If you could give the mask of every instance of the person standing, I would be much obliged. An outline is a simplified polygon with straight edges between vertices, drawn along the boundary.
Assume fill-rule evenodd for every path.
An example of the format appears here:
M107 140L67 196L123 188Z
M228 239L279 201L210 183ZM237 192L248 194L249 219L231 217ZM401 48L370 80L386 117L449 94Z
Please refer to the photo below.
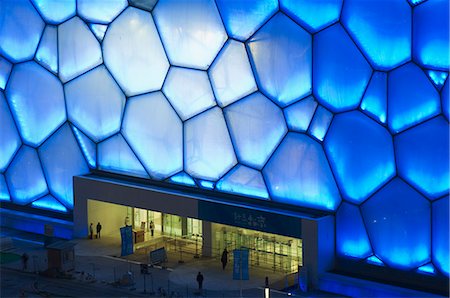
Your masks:
M27 253L23 253L21 257L22 259L23 271L26 271L27 270L27 266L28 258L29 258Z
M151 234L152 238L154 235L154 226L155 228L153 221L151 221L150 220L149 227Z
M102 225L100 223L99 221L96 227L97 233L97 237L100 238L100 234L101 235L100 233L102 228Z
M90 238L92 241L93 237L93 223L90 223L89 231L90 233Z
M227 264L228 259L227 258L228 252L226 248L223 251L221 258L221 261L223 270L225 270L225 268Z
M200 273L202 272L198 272L198 274L196 278L196 279L198 283L198 288L201 292L202 289L202 286L204 278L202 274Z

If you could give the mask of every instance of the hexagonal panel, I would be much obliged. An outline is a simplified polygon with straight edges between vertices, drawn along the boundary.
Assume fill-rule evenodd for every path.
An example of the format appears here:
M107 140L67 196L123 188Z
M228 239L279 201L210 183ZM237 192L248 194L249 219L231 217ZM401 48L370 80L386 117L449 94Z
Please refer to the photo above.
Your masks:
M391 69L409 60L411 56L411 8L405 0L375 1L345 0L342 14L342 22L354 39L362 49L375 68L384 70Z
M227 38L218 10L213 0L182 1L174 0L160 0L153 11L153 15L168 56L172 65L190 67L205 70L209 67L215 57L225 42Z
M353 109L358 106L371 76L372 70L370 66L341 26L337 24L318 33L315 37L314 51L313 55L314 89L314 93L319 102L334 112L340 112Z
M169 66L163 47L151 14L147 12L131 7L130 7L111 24L104 38L103 45L105 63L127 96L131 96L161 89L165 77Z
M22 146L9 167L5 175L12 201L17 204L21 205L25 205L44 195L48 192L46 181L42 170L38 155L35 149L27 146Z
M12 65L9 61L4 58L0 56L0 89L4 90L6 86L7 82L9 78L10 73L12 69Z
M340 188L345 199L357 204L362 202L372 193L395 175L395 162L392 138L387 130L360 112L354 111L347 113L336 115L329 129L324 144L326 152ZM351 133L348 132L351 127Z
M436 0L432 1L428 1L414 8L413 23L413 59L425 67L436 68L440 69L444 71L448 71L449 65L449 7L449 1L445 0Z
M278 1L274 0L263 0L241 1L215 0L218 7L229 36L235 39L243 41L247 40L251 35L261 27L263 23L273 15L278 10Z
M15 66L11 75L9 83L7 87L6 94L13 115L23 140L27 144L37 147L59 126L66 120L66 111L62 84L57 78L35 62L26 62Z
M31 0L34 4L36 8L40 13L47 23L52 24L58 24L63 22L76 14L76 0L63 0L65 1L57 0Z
M194 116L211 107L216 105L213 92L206 72L204 71L175 67L171 67L164 84L163 91L178 114L183 121Z
M341 200L340 195L327 160L321 145L306 135L297 133L288 133L283 141L272 156L263 170L263 174L272 198L275 201L311 208L325 210L335 210L339 205Z
M437 91L430 81L419 67L412 63L409 63L392 71L389 76L388 93L388 124L390 129L395 132L400 132L414 125L432 117L440 113L440 99Z
M58 44L59 66L59 76L63 83L64 83L95 67L99 65L103 62L102 54L100 46L96 38L85 23L79 18L79 17L75 17L58 26Z
M8 105L2 91L0 91L0 145L0 172L4 172L9 164L14 155L19 148L21 144L21 140L16 128L16 126L10 112Z
M256 84L244 44L231 39L229 39L210 68L209 71L211 82L213 88L216 96L217 103L222 107L226 106L247 95L257 90Z
M68 211L66 207L57 200L57 199L50 195L48 195L31 203L31 206L36 208L54 211L63 212L65 212L64 213Z
M0 174L0 201L10 201L10 197L8 189L5 178L3 174Z
M216 189L225 192L232 193L240 195L245 195L254 197L259 198L269 199L269 195L262 176L260 171L249 168L239 164L233 169L224 177L216 184Z
M431 219L430 204L426 199L400 179L396 178L362 205L362 213L373 247L375 254L385 263L392 267L404 270L412 269L430 261L431 231Z
M431 199L436 199L448 193L450 188L449 161L449 123L442 117L437 117L413 128L395 137L396 155L399 175L406 180Z
M282 111L271 101L260 93L255 93L231 105L224 109L225 116L227 121L238 159L242 163L258 169L262 168L286 133L287 129Z
M336 213L336 252L342 256L357 258L363 258L363 259L372 255L372 249L364 224L359 208L357 206L343 202Z
M307 95L311 92L311 83L312 79L311 66L312 62L311 35L283 14L278 13L267 23L249 40L247 44L250 50L250 56L256 72L258 85L267 94L277 103L283 107Z
M128 6L128 0L108 0L106 4L104 0L77 0L77 10L79 15L90 22L98 23L102 23L106 24L111 22L118 14Z
M449 276L449 232L449 196L432 203L432 255L434 264L445 274Z
M123 112L125 104L125 97L105 67L102 65L74 80L68 83L64 86L65 90L68 114L68 118L72 122L94 141L98 142L119 131Z
M362 101L360 106L363 111L368 115L379 122L385 124L387 117L387 73L383 72L374 72L368 87L365 93Z
M45 25L38 13L33 6L28 0L15 0L13 1L2 1L2 6L0 10L0 18L1 22L0 31L0 54L7 58L13 62L19 62L31 59L34 55L39 43L41 35Z
M53 195L69 209L73 209L73 176L83 175L89 172L88 167L76 140L67 122L39 148L39 154L50 191Z
M35 56L36 59L42 66L56 74L57 74L58 70L58 65L57 32L57 28L53 26L46 26L38 49Z
M310 96L296 103L295 103L284 109L284 113L286 120L286 122L290 130L300 132L304 132L307 130L314 115L314 113L318 104L315 100L313 96Z
M184 145L185 171L193 177L208 180L217 180L222 176L237 163L233 147L221 108L215 107L185 122L184 133Z
M148 94L134 97L129 99L127 103L122 129L122 133L152 178L159 179L164 179L182 170L183 166L183 130L181 121L164 96L160 91Z
M332 0L310 1L286 0L280 0L281 9L296 21L311 32L315 32L339 20L343 0Z

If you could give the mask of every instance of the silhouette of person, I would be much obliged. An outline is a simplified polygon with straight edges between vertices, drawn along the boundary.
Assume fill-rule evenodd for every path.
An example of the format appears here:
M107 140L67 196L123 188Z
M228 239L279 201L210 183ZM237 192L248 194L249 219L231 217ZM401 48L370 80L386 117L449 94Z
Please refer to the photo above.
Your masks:
M153 221L150 221L149 226L149 228L151 232L151 235L153 238L154 234L154 229L155 227Z
M28 258L29 258L27 254L28 253L23 253L21 257L22 259L22 263L24 272L26 269L27 271L27 266Z
M228 252L226 248L223 251L221 258L221 261L223 270L224 270L227 264L228 258L227 259Z
M90 233L90 239L93 239L93 223L90 223L89 231Z
M100 223L99 221L96 227L97 235L98 238L102 237L100 235L102 234L100 234L102 227L102 225Z
M198 283L198 286L199 290L202 290L202 286L204 278L202 274L200 273L202 272L198 272L196 279Z

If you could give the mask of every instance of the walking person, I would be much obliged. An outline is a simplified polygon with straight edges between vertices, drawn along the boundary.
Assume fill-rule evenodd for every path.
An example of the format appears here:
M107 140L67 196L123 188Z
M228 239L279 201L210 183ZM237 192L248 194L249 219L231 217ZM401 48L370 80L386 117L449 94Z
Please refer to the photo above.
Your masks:
M226 248L223 251L221 258L221 261L223 270L225 270L225 268L227 264L228 258L227 259L228 252Z
M204 278L202 274L200 273L202 272L198 272L196 279L198 283L198 288L201 292L202 289L202 286Z
M27 269L27 263L29 258L27 253L23 253L21 257L22 261L23 269L23 271L26 271Z
M149 226L149 227L151 234L152 238L154 235L154 229L155 227L153 221L150 221Z
M102 225L100 223L99 221L96 227L97 233L97 237L100 238L100 234L101 235L100 233L102 228Z
M92 241L93 237L93 223L90 223L89 232L90 232L90 236L89 236Z

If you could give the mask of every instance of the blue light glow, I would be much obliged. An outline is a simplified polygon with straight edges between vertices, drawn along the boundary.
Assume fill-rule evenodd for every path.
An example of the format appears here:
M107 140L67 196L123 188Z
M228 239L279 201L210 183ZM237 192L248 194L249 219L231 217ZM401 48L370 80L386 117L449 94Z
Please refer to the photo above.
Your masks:
M432 199L436 199L448 193L450 188L449 161L449 123L442 117L437 117L396 136L395 140L396 150L396 157L399 175L416 187L420 191Z
M371 247L360 212L359 207L346 203L342 203L336 214L336 249L339 254L344 256L360 258L365 258L371 255L372 251Z
M428 264L427 264L418 268L417 271L420 273L422 273L434 275L436 273L435 270L434 266L430 263Z
M6 95L12 112L24 143L34 146L38 146L59 126L66 120L66 114L62 84L57 78L35 62L27 62L25 63L17 64L14 68L6 91Z
M213 0L180 1L178 0L160 0L153 11L153 15L170 61L172 65L190 67L205 70L208 68L227 39L227 35L224 28L217 8Z
M118 134L102 142L98 146L98 168L101 170L122 174L148 178L148 175L144 168L123 138L121 134Z
M87 161L90 168L96 168L96 144L85 135L75 126L71 125L74 134L77 139L79 145Z
M260 0L244 1L216 0L216 2L228 34L231 37L243 41L247 40L258 28L278 10L278 0Z
M3 174L0 174L0 201L10 201L10 197L6 182L5 178Z
M440 71L432 70L427 70L426 72L434 84L438 89L439 90L441 90L448 76L448 74L449 73Z
M15 154L19 148L21 144L21 140L16 128L15 124L10 112L8 105L2 91L0 91L0 145L0 172L4 172Z
M284 110L285 119L289 129L299 132L304 132L307 130L314 115L314 113L318 104L312 96L307 97L298 102L293 104L286 108Z
M125 97L103 64L93 70L78 78L71 81L64 86L65 90L68 115L69 120L73 123L87 135L96 142L100 141L118 132L120 128L125 102Z
M228 124L230 134L233 141L238 160L242 163L258 169L262 168L286 133L287 129L282 112L275 104L260 93L255 93L231 105L224 109L224 113Z
M154 22L150 13L134 8L128 8L125 12L118 17L110 26L104 38L103 45L104 59L106 65L127 96L131 96L161 89L164 79L169 68L169 64Z
M199 183L202 188L210 189L210 190L214 189L214 182L205 180L199 180Z
M211 81L216 97L217 103L222 107L226 106L247 95L257 90L256 82L255 81L244 44L231 39L229 39L209 70Z
M128 99L122 127L122 133L151 177L157 179L164 179L182 170L183 168L183 130L181 121L164 96L161 92L156 92L139 96Z
M437 91L430 81L419 67L412 63L407 64L390 72L389 78L388 97L388 123L391 130L398 132L405 130L405 129L432 117L440 113L440 99Z
M106 4L103 0L77 0L77 10L79 15L90 22L106 24L111 22L120 12L126 8L128 4L128 0L108 0Z
M250 50L250 55L257 77L257 81L262 91L269 95L276 103L283 107L311 93L312 74L311 70L312 58L312 54L311 35L309 34L282 13L278 13L259 30L247 43ZM291 55L291 53L296 53L296 55Z
M367 263L379 266L384 266L384 263L378 258L374 255L372 256L371 256L366 259Z
M0 29L0 54L7 58L13 62L19 62L32 59L38 46L41 35L45 24L37 12L28 0L16 0L12 1L2 1L0 12L0 20L1 24Z
M108 28L108 26L107 25L95 24L92 23L88 25L92 31L97 38L100 42L102 41L105 35L106 31Z
M432 203L432 237L433 235L432 244L432 255L434 264L447 276L449 276L449 265L450 263L449 254L449 198L448 196L444 198Z
M9 77L10 73L12 69L12 64L4 58L0 56L0 89L4 90Z
M58 71L58 63L57 40L57 28L53 26L46 26L38 49L36 55L36 59L42 66L56 74Z
M237 194L241 194L259 198L269 199L269 195L266 188L263 178L260 172L256 170L240 165L238 165L233 169L224 177L217 183L216 188L221 191Z
M83 175L89 172L86 162L74 136L68 124L65 124L39 148L39 154L49 188L52 194L68 208L73 209L73 176ZM60 149L64 147L64 151Z
M181 119L184 121L202 112L207 109L216 105L215 99L206 71L195 70L177 67L171 67L164 84L163 91Z
M50 24L58 24L63 22L76 14L76 0L32 0L38 10L43 17L46 22Z
M319 141L323 141L333 117L333 114L322 106L319 106L315 112L314 117L312 121L309 129L309 133Z
M66 207L63 205L51 195L48 195L44 197L33 202L32 203L31 205L36 208L44 209L49 210L62 212L66 213L68 211Z
M374 72L368 87L361 103L361 109L367 114L372 117L376 120L381 123L385 123L387 116L387 74L383 72Z
M332 168L343 195L348 200L354 203L360 203L364 200L377 189L395 175L395 165L394 150L391 136L386 129L360 112L354 111L335 116L325 140L325 150L329 159ZM348 127L351 127L351 133L348 133Z
M196 184L195 181L189 175L184 172L181 172L169 178L170 181L174 183L181 184L189 186L194 186L195 188Z
M349 110L358 106L366 86L369 81L372 71L370 66L341 26L337 24L322 31L315 35L313 59L314 85L314 93L321 104L335 112L339 112Z
M237 163L236 157L223 114L221 109L215 107L185 122L184 131L184 143L185 171L193 177L208 180L216 181Z
M442 92L441 96L442 100L442 106L443 114L446 116L447 120L450 120L450 105L449 101L450 93L449 84L450 86L449 79L447 79L445 84L441 92Z
M44 195L48 192L47 186L36 149L26 146L22 146L9 167L5 174L12 201L17 204L21 205L25 205Z
M430 260L431 230L431 220L430 203L417 192L401 180L396 178L362 205L362 213L373 247L375 254L385 263L392 267L406 270L416 268Z
M294 19L296 21L311 32L315 32L338 20L341 12L342 0L331 0L309 1L287 0L281 0L280 3L281 9Z
M325 210L335 210L338 206L341 200L337 187L322 148L316 141L305 135L297 133L288 133L263 170L266 183L272 198L275 201L301 206Z

